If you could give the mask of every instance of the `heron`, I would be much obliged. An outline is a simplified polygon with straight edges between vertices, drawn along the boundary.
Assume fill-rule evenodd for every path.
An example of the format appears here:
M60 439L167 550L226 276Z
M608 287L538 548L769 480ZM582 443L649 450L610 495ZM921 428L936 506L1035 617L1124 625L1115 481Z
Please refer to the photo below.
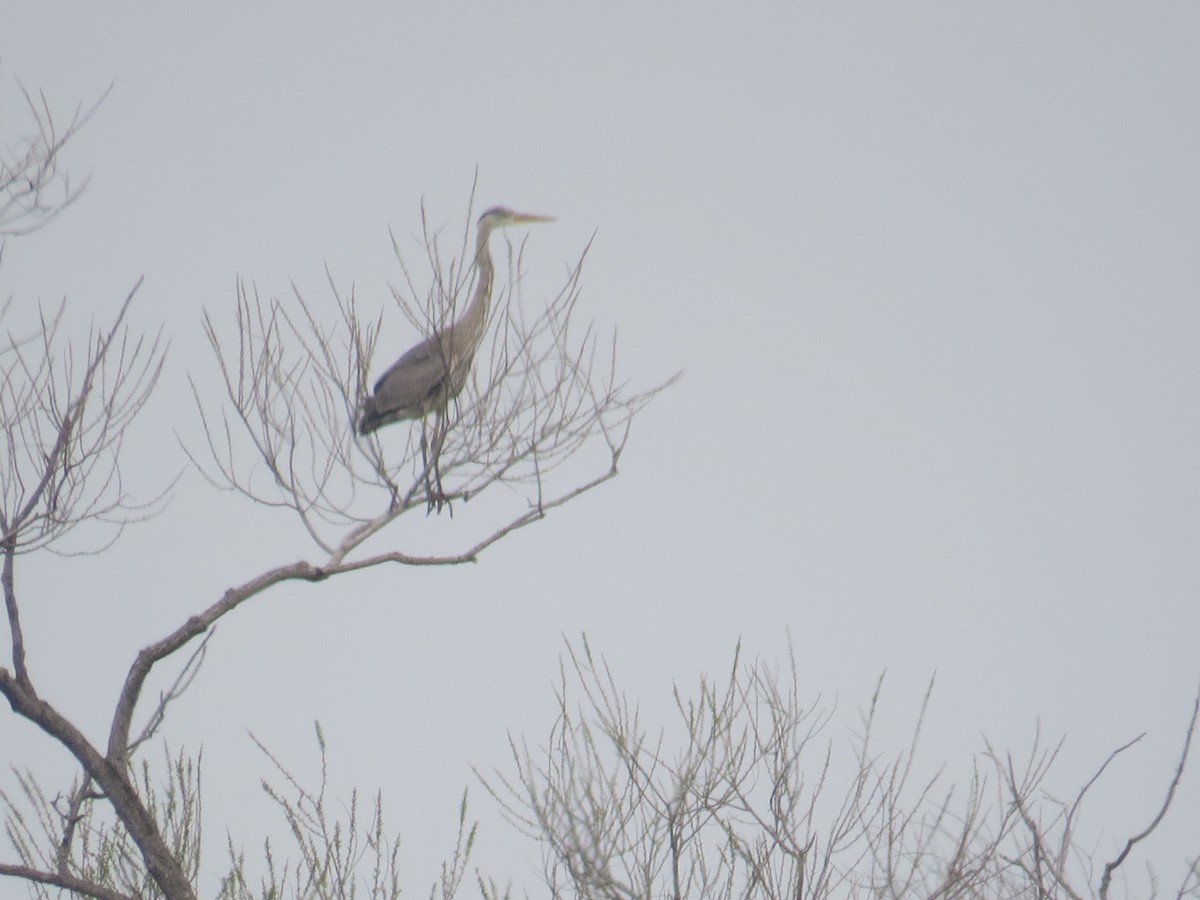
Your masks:
M360 435L367 435L386 425L403 420L422 419L422 453L426 450L424 423L430 412L441 414L466 385L476 351L484 335L493 286L494 268L489 249L489 237L494 230L511 225L554 221L554 217L515 212L505 207L494 207L483 213L478 221L475 257L476 281L474 293L470 303L459 319L411 348L386 370L374 385L373 394L363 399L357 430ZM433 454L435 469L439 447L435 446Z

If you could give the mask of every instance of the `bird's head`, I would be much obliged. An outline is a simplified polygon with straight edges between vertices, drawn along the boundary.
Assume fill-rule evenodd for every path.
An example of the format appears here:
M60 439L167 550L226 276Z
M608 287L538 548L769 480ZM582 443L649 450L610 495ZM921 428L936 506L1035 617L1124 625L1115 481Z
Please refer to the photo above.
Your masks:
M518 224L548 222L555 221L554 217L516 212L507 208L498 206L490 209L483 213L478 221L480 228L489 231L495 228Z

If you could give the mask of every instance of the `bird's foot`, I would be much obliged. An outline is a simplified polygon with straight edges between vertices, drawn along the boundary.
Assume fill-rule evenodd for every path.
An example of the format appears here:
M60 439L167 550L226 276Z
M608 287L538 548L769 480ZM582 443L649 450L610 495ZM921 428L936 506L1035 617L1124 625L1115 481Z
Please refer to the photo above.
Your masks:
M427 516L435 512L440 514L443 508L448 512L451 518L453 518L453 509L450 497L446 495L440 491L427 493Z

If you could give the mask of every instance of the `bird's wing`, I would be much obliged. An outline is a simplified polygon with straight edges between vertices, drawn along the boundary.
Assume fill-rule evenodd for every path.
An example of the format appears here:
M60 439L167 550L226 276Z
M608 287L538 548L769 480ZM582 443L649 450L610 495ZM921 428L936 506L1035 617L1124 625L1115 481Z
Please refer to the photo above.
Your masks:
M381 412L417 407L436 393L447 376L448 368L439 335L434 335L411 348L383 373L374 386L376 406Z

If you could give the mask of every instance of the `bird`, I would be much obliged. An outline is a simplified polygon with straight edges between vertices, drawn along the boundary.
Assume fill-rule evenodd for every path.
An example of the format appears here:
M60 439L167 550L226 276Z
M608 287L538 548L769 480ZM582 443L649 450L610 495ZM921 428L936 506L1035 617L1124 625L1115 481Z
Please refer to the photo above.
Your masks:
M439 457L446 432L446 423L442 416L448 405L465 387L477 349L484 335L494 280L494 268L489 248L490 234L496 229L511 225L554 221L554 217L517 212L498 206L485 211L478 220L475 257L476 283L472 300L460 318L445 329L435 332L402 355L375 383L372 395L363 398L356 429L360 435L368 435L385 425L404 420L421 419L420 445L429 511L450 505L443 489ZM437 417L431 448L427 432L427 418L432 411Z
M403 420L423 419L431 412L440 413L465 387L476 351L483 337L492 293L494 268L488 245L491 233L496 229L512 225L555 221L554 217L516 212L498 205L487 210L478 219L475 257L476 283L472 300L460 318L445 329L436 332L407 351L381 375L373 387L373 394L363 399L356 429L360 435L367 435L386 425Z
M517 224L554 221L553 216L538 216L524 212L515 212L502 206L495 206L481 215L475 234L475 292L461 318L447 328L434 332L398 359L377 379L372 395L364 398L358 424L358 434L368 434L394 422L410 419L424 419L426 415L442 411L464 388L487 322L487 310L491 303L494 268L487 242L494 230Z

